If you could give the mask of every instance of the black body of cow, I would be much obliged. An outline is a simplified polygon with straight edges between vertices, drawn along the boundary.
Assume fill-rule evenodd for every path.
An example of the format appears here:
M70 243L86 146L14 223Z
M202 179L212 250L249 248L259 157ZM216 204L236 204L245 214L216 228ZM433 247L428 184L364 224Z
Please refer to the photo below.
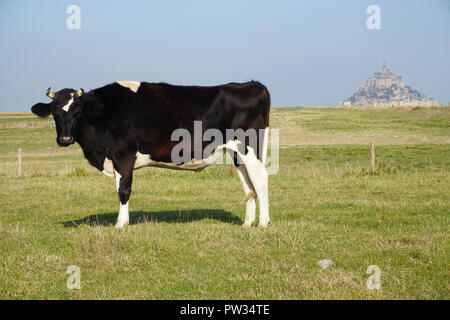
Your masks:
M149 155L154 161L171 163L171 151L178 141L171 141L172 132L176 129L183 128L188 130L193 138L194 121L202 121L202 131L212 128L220 130L225 138L227 129L266 129L269 125L270 96L267 88L259 82L252 81L245 83L231 83L224 85L207 87L201 86L178 86L161 83L151 83L141 82L136 92L118 83L113 83L86 93L78 94L74 89L64 89L54 94L52 103L34 105L31 111L40 116L46 116L51 112L55 119L58 144L62 146L78 142L90 164L102 172L105 158L112 160L115 169L121 176L118 192L121 204L127 203L131 192L133 169L137 152ZM70 98L73 98L68 112L60 109ZM199 158L192 147L192 158ZM261 148L258 148L257 156L261 160Z

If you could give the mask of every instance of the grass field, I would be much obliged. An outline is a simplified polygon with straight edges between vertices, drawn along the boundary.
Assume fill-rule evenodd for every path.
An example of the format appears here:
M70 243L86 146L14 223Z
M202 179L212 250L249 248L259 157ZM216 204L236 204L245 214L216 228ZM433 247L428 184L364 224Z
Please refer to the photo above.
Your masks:
M230 174L230 166L215 166L198 173L146 168L136 171L130 203L131 224L123 230L113 229L119 207L114 182L88 166L78 146L59 148L55 144L56 133L49 119L40 120L29 114L5 114L0 116L0 299L104 299L144 298L152 299L450 299L450 253L449 230L450 206L450 108L300 108L272 109L270 126L280 129L280 171L269 178L271 222L268 229L240 227L244 216L243 192L237 177ZM381 270L381 290L369 290L366 286L368 265L377 265ZM81 268L81 290L68 290L66 269L70 264ZM377 168L370 171L369 144L372 140L375 144ZM17 177L17 147L23 148L23 176ZM316 263L322 259L332 259L335 265L323 271Z

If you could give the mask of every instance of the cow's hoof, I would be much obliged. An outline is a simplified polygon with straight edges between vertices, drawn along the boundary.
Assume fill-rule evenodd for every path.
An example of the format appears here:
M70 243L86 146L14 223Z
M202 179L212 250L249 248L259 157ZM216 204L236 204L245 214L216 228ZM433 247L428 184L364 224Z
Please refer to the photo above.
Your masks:
M267 228L270 222L270 220L266 221L260 221L259 223L259 227L266 228Z
M245 228L249 228L255 223L253 222L244 222L242 226Z
M123 221L125 222L117 222L115 226L116 229L120 229L128 225L128 221Z

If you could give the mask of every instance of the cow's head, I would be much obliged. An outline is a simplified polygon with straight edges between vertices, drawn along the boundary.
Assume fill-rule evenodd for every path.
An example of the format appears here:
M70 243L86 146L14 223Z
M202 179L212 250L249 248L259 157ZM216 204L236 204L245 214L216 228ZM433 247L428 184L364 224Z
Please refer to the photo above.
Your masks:
M78 91L71 89L63 89L57 92L51 92L49 87L46 93L47 96L53 100L49 103L38 103L31 108L32 112L40 117L46 117L51 114L52 114L55 121L57 136L56 142L60 146L67 146L74 143L80 128L81 122L85 112L84 111L83 105L88 104L83 102L84 94L83 88Z

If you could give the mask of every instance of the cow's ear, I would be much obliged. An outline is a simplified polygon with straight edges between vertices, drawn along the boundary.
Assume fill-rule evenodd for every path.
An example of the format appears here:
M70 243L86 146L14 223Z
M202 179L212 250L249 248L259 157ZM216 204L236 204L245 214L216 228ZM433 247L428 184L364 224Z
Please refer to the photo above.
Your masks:
M83 94L80 98L82 105L82 110L85 115L90 116L97 116L101 113L103 109L103 105L101 101L97 98L95 96L93 93L86 93L88 94Z
M50 104L42 103L36 103L31 109L32 112L36 115L40 117L47 117L51 112L51 108Z

